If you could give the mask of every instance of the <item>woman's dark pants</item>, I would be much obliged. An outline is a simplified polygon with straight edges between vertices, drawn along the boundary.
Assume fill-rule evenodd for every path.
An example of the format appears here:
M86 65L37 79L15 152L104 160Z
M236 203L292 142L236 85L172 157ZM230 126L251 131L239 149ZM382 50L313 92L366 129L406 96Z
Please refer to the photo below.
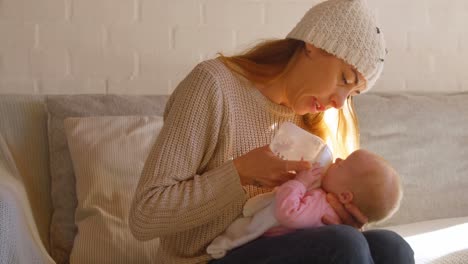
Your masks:
M262 237L238 248L231 250L224 258L211 261L210 264L247 264L251 263L260 264L297 264L301 263L310 264L331 264L329 263L364 264L372 263L379 264L399 264L414 263L414 255L413 251L406 241L400 236L392 231L384 230L373 230L361 232L354 228L344 225L330 225L322 227L300 230L285 235L272 237Z

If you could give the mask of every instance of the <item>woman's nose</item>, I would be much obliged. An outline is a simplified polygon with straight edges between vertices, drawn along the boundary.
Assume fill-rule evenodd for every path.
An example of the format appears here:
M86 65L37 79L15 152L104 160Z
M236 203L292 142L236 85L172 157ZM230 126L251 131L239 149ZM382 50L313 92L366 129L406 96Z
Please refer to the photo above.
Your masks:
M337 109L341 109L343 106L346 100L350 94L353 89L354 88L346 87L337 87L337 88L330 98L330 101L333 107Z
M331 101L332 106L337 109L341 109L343 106L346 99L348 95L345 93L335 93L332 97L330 101Z

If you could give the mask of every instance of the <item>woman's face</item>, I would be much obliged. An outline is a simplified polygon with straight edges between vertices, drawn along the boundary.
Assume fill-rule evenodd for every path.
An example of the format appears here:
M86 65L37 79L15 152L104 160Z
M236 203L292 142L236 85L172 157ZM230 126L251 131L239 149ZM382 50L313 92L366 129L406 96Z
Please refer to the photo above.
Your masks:
M338 58L310 44L306 43L304 49L299 55L286 78L286 95L287 105L294 110L296 114L303 115L303 114L320 112L332 107L340 109L348 97L356 95L363 91L366 87L366 82L364 78L353 66Z

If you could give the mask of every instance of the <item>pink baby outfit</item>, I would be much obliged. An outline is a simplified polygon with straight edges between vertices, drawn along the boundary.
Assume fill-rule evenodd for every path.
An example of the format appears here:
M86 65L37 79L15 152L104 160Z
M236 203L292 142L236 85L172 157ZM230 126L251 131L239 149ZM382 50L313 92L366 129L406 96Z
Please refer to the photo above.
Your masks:
M304 184L297 180L291 180L278 187L274 193L270 193L251 198L244 207L244 212L243 216L238 218L228 227L224 233L214 239L212 243L208 246L207 251L213 258L220 258L224 256L227 251L247 243L263 235L271 236L280 235L293 231L297 229L323 226L321 219L325 214L335 218L339 218L326 200L326 194L323 190L319 188L308 190Z
M326 200L326 194L322 189L318 188L311 190L307 190L303 184L296 180L290 180L282 185L276 192L275 203L276 201L274 214L280 226L273 227L266 231L264 235L268 236L279 235L293 231L297 229L323 226L321 219L325 214L329 215L333 217L337 217L335 212Z

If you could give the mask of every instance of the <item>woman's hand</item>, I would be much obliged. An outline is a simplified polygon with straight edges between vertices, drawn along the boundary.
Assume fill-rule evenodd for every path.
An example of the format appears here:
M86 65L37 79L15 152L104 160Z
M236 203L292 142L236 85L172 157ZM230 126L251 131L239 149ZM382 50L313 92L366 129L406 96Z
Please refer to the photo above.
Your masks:
M368 219L354 204L350 203L343 205L334 194L328 193L326 197L327 200L330 204L339 217L341 221L337 220L332 217L326 215L322 217L322 221L326 224L343 224L347 225L352 226L362 231L363 227L368 221Z
M258 186L271 187L277 186L295 177L295 174L291 171L297 171L306 170L311 168L311 164L306 161L293 161L283 160L276 156L270 149L268 145L255 149L237 158L233 161L243 185L250 184Z

